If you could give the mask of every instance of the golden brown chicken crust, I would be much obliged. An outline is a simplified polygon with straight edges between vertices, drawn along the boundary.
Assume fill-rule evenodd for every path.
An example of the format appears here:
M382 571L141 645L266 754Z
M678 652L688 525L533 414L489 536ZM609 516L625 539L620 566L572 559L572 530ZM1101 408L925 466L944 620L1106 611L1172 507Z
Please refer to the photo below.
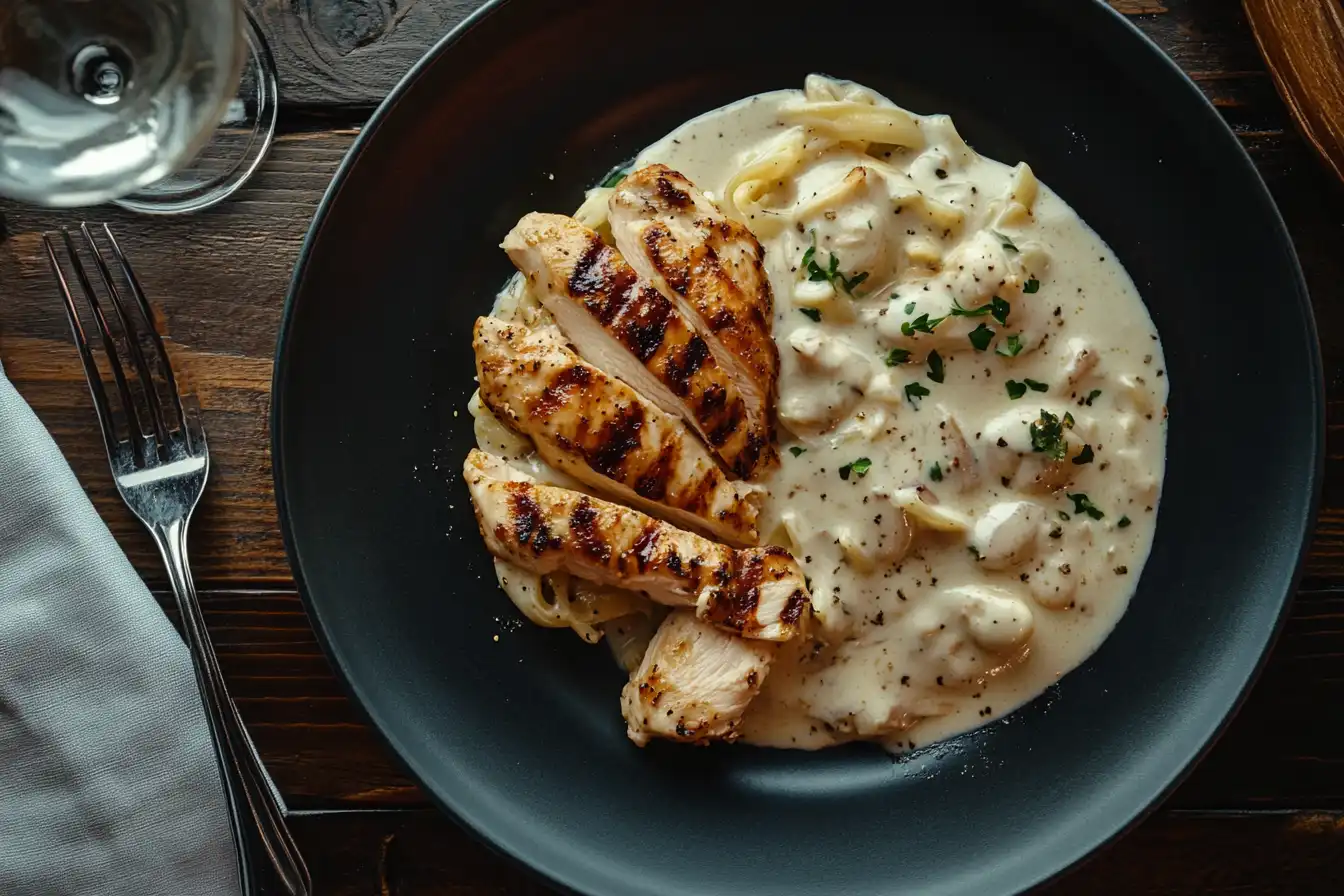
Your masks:
M482 533L491 552L501 559L542 574L563 570L581 578L640 591L661 604L696 608L697 615L724 630L747 637L773 641L789 640L802 630L810 618L810 598L801 569L788 551L777 547L732 549L623 506L567 489L535 483L484 452L474 450L469 454L464 470Z

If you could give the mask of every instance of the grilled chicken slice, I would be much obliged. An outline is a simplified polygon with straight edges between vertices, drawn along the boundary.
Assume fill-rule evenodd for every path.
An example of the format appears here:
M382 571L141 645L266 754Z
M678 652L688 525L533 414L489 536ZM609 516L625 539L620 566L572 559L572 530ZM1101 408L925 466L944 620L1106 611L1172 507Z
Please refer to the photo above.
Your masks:
M729 373L718 365L707 344L681 310L635 273L616 250L606 245L595 232L567 216L531 212L522 218L501 244L515 265L527 278L535 294L582 356L635 388L666 411L682 417L695 428L734 474L751 479L773 466L776 460L769 421L753 416Z
M630 387L589 364L570 351L556 328L534 332L492 317L480 317L476 323L473 342L482 403L503 423L533 440L543 461L591 487L682 525L700 529L732 544L753 545L759 542L754 487L730 481L698 439L677 419L646 400Z
M627 736L640 747L657 736L681 742L703 743L715 740L736 741L740 720L751 701L758 694L776 649L776 644L745 639L724 632L699 619L690 610L676 610L664 620L651 641L642 662L622 691L622 714L627 721Z
M464 472L484 540L493 556L539 574L563 571L594 582L640 592L656 602L673 607L692 607L700 618L729 632L767 641L785 641L797 634L810 618L810 597L801 568L786 550L776 547L732 549L679 529L629 508L567 489L539 484L498 458L475 449L468 455Z
M729 372L746 402L752 419L767 427L771 425L779 358L772 336L773 299L761 245L745 226L728 218L685 177L666 166L654 164L634 171L618 184L609 200L609 222L616 245L637 273L648 280L696 322L718 364Z

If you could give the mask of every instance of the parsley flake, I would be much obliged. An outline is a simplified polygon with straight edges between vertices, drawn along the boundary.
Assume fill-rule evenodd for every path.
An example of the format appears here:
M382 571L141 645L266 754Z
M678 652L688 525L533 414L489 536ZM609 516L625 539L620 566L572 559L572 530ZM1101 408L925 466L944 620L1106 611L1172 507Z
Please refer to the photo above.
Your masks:
M1023 289L1023 294L1034 294L1038 292L1039 288L1039 281L1034 278L1029 278L1025 283Z
M600 186L604 188L615 188L629 173L629 168L620 168L618 167L608 174L606 178L601 182Z
M1067 512L1061 510L1057 512L1060 519L1064 521L1069 521L1071 518Z
M1094 400L1102 394L1102 390L1098 389L1093 389L1088 395L1085 400L1085 404L1088 406L1092 406Z
M868 472L872 465L871 459L865 457L861 457L850 463L840 467L838 471L841 479L848 481L850 477L851 471L857 478L863 478Z
M1034 391L1041 392L1046 392L1048 389L1048 385L1044 383L1028 378L1024 378L1024 381L1027 386Z
M938 462L935 462L931 467L929 472L930 480L937 482L941 482L943 479L943 472Z
M1015 400L1022 398L1028 389L1025 384L1011 379L1005 383L1007 393L1010 399Z
M944 383L944 367L943 360L937 351L933 350L929 354L927 358L928 368L929 366L928 378L935 383Z
M1007 318L1011 310L1010 303L998 296L994 296L989 303L975 308L966 308L953 299L953 308L949 311L949 316L967 317L977 317L991 314L1000 324L1006 324Z
M1067 445L1064 435L1064 424L1057 416L1042 409L1038 420L1029 424L1029 432L1033 451L1044 453L1056 461L1063 460L1067 453Z
M1131 525L1131 520L1127 515L1120 518L1117 523L1118 528L1126 528Z
M1017 254L1019 250L1008 237L992 229L988 232L1000 242L1001 247L1011 253Z
M932 334L934 328L940 324L946 317L941 317L930 319L927 313L920 315L912 321L903 322L901 326L901 333L906 336L912 336L915 332L920 332Z
M804 253L801 264L806 270L810 281L818 282L825 281L834 286L838 283L843 290L853 296L854 290L868 278L869 274L865 271L848 278L839 271L839 258L833 252L829 254L829 260L825 269L816 262L816 233L814 229L811 234L812 243Z
M1076 465L1083 465L1094 462L1094 453L1090 444L1085 444L1079 454L1072 459L1072 463Z
M950 316L971 317L976 317L988 314L992 311L992 302L972 309L968 309L962 306L953 298L953 307L950 311Z
M1065 496L1074 503L1074 514L1085 514L1098 521L1104 517L1104 513L1094 505L1086 494L1080 493L1070 493Z
M886 365L890 367L894 367L906 362L911 355L911 351L903 348L892 348L886 356L885 361Z
M992 298L990 305L991 309L991 316L1001 324L1005 325L1012 306L1007 301L997 296Z
M929 390L921 384L917 382L913 382L906 385L904 390L907 400L915 401L915 399L925 397L931 394Z
M789 450L793 457L797 457L806 452L808 450L804 447L798 446L790 446Z
M968 334L968 338L973 347L978 351L985 351L988 347L994 335L994 331L982 323Z
M798 308L799 312L815 322L819 322L821 318L821 313L818 308Z
M906 304L903 311L907 314L913 314L915 310L916 306L916 302L912 301Z
M996 354L1006 357L1015 357L1022 351L1023 347L1020 336L1020 334L1009 334L1004 341L997 346L995 350Z

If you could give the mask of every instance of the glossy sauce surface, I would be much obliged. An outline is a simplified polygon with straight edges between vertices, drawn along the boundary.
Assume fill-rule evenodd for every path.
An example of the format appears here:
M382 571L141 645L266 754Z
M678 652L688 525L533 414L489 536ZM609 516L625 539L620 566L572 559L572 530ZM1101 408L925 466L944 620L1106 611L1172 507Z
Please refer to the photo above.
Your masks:
M1037 695L1093 653L1126 609L1151 545L1164 466L1166 381L1161 343L1133 283L1100 237L1027 169L984 158L965 145L946 116L911 116L919 134L914 147L851 140L810 122L808 110L848 103L889 109L890 103L858 86L813 76L806 87L751 97L688 122L642 153L635 166L659 161L685 174L715 201L734 205L764 244L776 305L774 332L782 362L778 396L783 464L769 485L763 533L795 551L811 580L819 621L815 639L782 652L746 719L745 740L778 747L814 748L853 739L873 739L899 750L947 737L1001 716ZM760 203L739 204L742 169L802 145Z

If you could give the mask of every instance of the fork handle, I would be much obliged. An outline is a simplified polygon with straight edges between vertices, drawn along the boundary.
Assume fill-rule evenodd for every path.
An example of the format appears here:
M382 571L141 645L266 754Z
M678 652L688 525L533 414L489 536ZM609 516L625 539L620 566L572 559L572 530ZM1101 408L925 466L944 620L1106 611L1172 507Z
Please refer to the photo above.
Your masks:
M182 626L189 646L197 681L224 782L231 827L238 853L240 873L245 894L251 893L247 844L238 797L241 791L252 825L280 880L285 892L291 896L311 896L312 888L310 874L284 820L284 814L235 705L229 696L205 621L187 561L187 524L186 520L150 527L165 561L182 620Z

